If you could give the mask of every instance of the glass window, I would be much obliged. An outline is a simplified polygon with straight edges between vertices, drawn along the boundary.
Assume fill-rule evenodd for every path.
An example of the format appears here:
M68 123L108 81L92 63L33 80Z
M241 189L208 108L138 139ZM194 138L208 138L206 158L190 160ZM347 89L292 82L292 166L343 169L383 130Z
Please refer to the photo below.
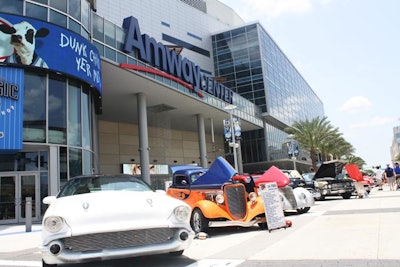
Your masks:
M42 143L46 141L45 137L46 121L46 78L37 74L33 74L26 72L25 75L24 102L23 142L40 142Z
M69 5L68 12L70 15L79 21L80 21L81 15L80 17L81 11L81 0L69 0L68 5Z
M116 28L116 43L117 41L116 47L118 50L123 51L124 40L125 36L125 32L120 28Z
M29 3L26 3L26 16L27 16L47 21L47 8Z
M92 35L93 33L93 38L98 40L102 42L104 41L103 34L104 31L103 24L104 21L103 20L100 16L94 14L93 17L93 28Z
M16 162L15 162L17 165L17 171L37 171L38 169L38 161L39 157L38 156L38 152L22 152L17 154Z
M66 144L66 84L65 79L58 77L52 76L49 80L49 88L48 111L48 133L49 143Z
M59 150L60 158L59 156L60 163L59 161L60 175L60 187L62 188L67 181L68 179L68 168L67 161L68 163L67 148L65 147L60 147Z
M90 10L90 6L88 2L86 1L81 1L81 21L84 26L87 29L89 29L89 22Z
M51 22L62 27L66 28L67 26L67 17L64 15L58 12L51 10L50 11L50 22Z
M80 175L82 175L82 154L80 149L70 148L69 151L69 177L74 177Z
M67 11L67 0L50 0L50 6L53 7L58 10L62 11L66 13Z
M105 43L115 48L116 44L115 30L115 26L113 23L106 21L104 21L104 27L105 39Z
M81 90L79 86L70 82L68 92L68 144L74 146L81 146Z
M14 1L6 0L0 0L0 11L3 12L9 13L22 15L23 13L23 1L21 0L12 0Z
M83 174L85 175L89 175L93 173L92 162L92 153L90 151L84 150L83 153Z
M44 4L48 5L46 4L48 4L48 0L30 0L32 1Z
M82 94L82 142L82 146L86 149L91 149L91 108L89 91L88 90L84 90Z
M40 154L39 163L40 163L39 167L40 165L40 169L41 171L45 170L48 170L48 152L46 151L41 151Z
M78 34L81 34L81 28L80 24L75 21L71 19L68 20L69 22L68 28L72 31Z
M42 200L46 197L48 196L49 181L47 172L41 172L40 175L40 205L41 215L44 215L45 212L48 206L49 205L44 204Z

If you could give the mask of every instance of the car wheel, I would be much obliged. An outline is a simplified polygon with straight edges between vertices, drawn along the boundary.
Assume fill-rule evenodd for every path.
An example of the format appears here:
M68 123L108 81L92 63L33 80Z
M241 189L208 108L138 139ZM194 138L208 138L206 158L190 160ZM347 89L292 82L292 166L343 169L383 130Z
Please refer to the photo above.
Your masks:
M175 251L168 253L172 256L181 256L183 254L184 250L179 250L181 251Z
M49 264L45 263L42 259L42 266L45 267L49 267L58 266L55 264Z
M268 226L266 222L262 222L264 223L258 223L258 225L261 231L262 230L268 230Z
M352 194L350 193L344 193L346 194L342 194L343 199L350 199Z
M319 197L315 199L321 201L325 200L325 196L323 195L319 196L321 197Z
M200 209L196 208L193 212L191 218L191 226L195 233L203 232L207 232L208 228L208 224L209 222L207 218L205 218L205 217Z
M312 207L305 207L297 209L297 213L300 214L307 213L310 209Z

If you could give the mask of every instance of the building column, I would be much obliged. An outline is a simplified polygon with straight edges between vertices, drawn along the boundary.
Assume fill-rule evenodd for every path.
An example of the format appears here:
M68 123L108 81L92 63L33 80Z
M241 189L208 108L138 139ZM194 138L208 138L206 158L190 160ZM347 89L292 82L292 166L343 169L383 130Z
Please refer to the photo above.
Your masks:
M200 163L202 167L206 168L208 167L207 156L206 146L205 129L204 117L200 114L197 114L197 123L198 133L199 143L200 159Z
M269 161L269 156L268 143L268 139L267 124L265 120L263 120L263 124L264 136L265 154L266 158L265 161Z
M56 196L60 189L60 167L59 160L60 158L59 147L53 145L49 147L49 163L48 172L49 182L49 191L48 189L49 196Z
M142 93L137 93L137 105L138 117L139 139L139 150L141 170L141 176L144 181L151 184L150 173L149 164L150 166L149 157L149 149L150 151L148 140L148 136L147 113L147 109L146 96Z

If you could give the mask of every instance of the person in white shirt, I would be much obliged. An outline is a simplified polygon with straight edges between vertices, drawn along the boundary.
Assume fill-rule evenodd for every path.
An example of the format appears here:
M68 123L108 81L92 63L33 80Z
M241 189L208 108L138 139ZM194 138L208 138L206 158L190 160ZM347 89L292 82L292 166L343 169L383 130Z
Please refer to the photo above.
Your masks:
M383 181L383 172L380 168L380 166L376 166L375 176L376 178L379 189L377 190L384 190L382 189Z

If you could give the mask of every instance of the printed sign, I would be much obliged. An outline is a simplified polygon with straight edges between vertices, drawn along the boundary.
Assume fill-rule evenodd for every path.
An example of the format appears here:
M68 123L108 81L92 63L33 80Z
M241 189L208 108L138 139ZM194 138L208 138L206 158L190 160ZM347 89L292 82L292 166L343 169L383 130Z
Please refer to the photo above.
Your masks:
M263 200L264 204L265 212L268 228L270 230L286 227L286 222L284 217L283 206L282 201L279 195L277 183L273 182L271 183L263 183L259 185L260 190L259 192Z
M23 120L24 86L24 73L23 69L19 69L4 67L0 67L0 151L7 150L18 150L22 149L23 143Z
M39 68L45 68L71 75L85 81L97 89L101 95L102 87L100 57L97 49L87 40L79 35L68 30L49 23L25 17L0 13L0 62Z

